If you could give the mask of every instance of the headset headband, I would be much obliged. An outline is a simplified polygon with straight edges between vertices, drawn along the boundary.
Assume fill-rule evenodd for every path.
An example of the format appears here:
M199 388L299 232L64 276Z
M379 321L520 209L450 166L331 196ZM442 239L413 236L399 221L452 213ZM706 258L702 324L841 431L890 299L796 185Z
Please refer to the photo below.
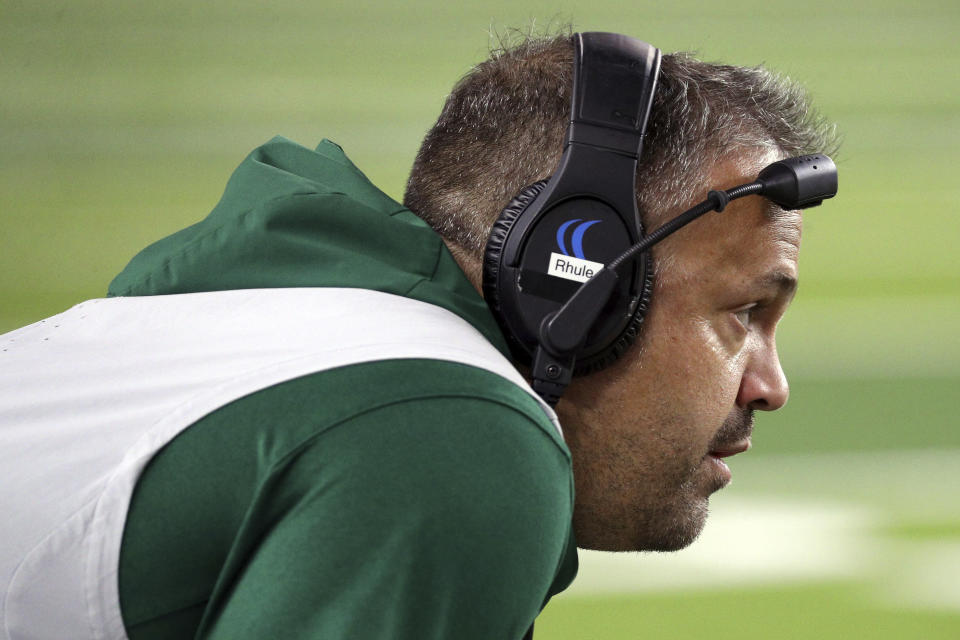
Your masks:
M635 158L639 157L660 63L660 51L645 43L623 35L603 33L583 33L575 35L575 64L570 126L566 143L582 144L613 150Z
M623 35L604 33L574 34L574 60L570 118L562 158L549 180L524 189L504 210L491 232L484 258L484 293L519 362L532 362L540 347L540 323L573 296L585 278L557 268L557 258L562 259L564 269L578 271L580 276L615 258L643 237L635 190L637 164L659 71L660 52L649 44ZM652 285L647 255L638 257L631 276L622 279L617 287L615 309L594 327L577 356L578 372L583 373L608 365L634 340Z

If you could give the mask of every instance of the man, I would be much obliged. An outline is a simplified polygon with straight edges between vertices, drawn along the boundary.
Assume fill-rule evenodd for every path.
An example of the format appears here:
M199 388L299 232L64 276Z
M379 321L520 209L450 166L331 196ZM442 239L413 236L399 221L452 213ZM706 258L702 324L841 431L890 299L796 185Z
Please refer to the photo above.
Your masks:
M720 459L748 448L754 410L776 410L787 402L787 383L777 356L773 332L796 288L801 217L798 211L783 211L758 197L733 202L723 214L708 214L655 247L656 291L635 352L607 369L574 381L557 408L573 461L576 484L575 536L579 547L609 550L678 550L693 541L704 525L708 495L729 482L729 471ZM480 65L458 85L421 149L409 181L404 203L441 233L471 281L479 289L482 253L488 231L503 203L524 186L548 176L558 162L569 117L572 50L562 38L546 42L529 42ZM728 188L753 181L761 169L778 158L835 147L834 129L814 115L802 90L762 69L706 64L684 54L664 55L637 178L639 206L646 230L651 231L702 199L708 189ZM510 110L489 108L489 104L510 106Z
M206 219L143 250L111 284L109 296L5 336L0 417L5 442L0 461L4 549L0 556L4 630L10 638L169 637L520 638L550 596L568 586L576 570L575 546L609 549L677 549L689 543L702 528L708 496L730 479L722 458L748 447L752 409L776 409L787 400L772 333L795 287L800 214L773 210L760 197L744 200L683 230L656 250L657 286L639 344L609 368L575 381L558 407L564 431L508 361L505 341L477 292L481 250L495 214L521 187L550 175L558 159L568 116L573 50L570 37L525 42L477 67L456 88L417 157L403 207L375 189L334 144L324 141L314 152L279 138L254 151L234 174L220 203ZM795 89L762 71L712 66L679 55L664 60L639 180L639 201L648 230L697 199L704 190L749 182L767 162L827 143Z

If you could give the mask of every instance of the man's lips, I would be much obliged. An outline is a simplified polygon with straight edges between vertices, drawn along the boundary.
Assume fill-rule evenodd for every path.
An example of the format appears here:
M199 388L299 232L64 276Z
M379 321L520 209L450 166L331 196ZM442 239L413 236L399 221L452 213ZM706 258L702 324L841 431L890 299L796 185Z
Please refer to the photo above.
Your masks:
M713 491L726 486L731 481L732 473L723 459L746 451L750 448L753 425L753 411L748 409L734 411L724 422L721 428L716 434L704 460L716 473L717 483Z
M751 446L751 442L750 437L736 442L720 446L708 452L709 455L715 458L726 458L747 451Z
M750 437L731 443L718 446L710 450L706 458L717 472L720 480L721 484L716 487L718 489L730 483L732 474L728 466L722 459L728 457L741 453L749 449L751 445Z

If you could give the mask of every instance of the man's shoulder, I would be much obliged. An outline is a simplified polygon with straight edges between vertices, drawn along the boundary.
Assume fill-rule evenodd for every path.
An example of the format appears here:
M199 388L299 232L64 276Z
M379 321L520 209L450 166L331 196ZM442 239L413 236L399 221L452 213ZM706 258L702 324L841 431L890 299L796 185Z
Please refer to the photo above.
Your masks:
M361 417L375 412L388 428L397 431L426 428L425 419L442 420L433 436L454 443L468 431L479 429L490 423L513 424L515 429L500 440L506 446L510 435L520 436L535 433L546 455L560 454L569 460L569 452L555 426L529 391L493 372L458 362L423 358L402 358L354 364L305 376L269 387L232 403L199 422L194 428L224 420L235 425L237 416L244 416L254 429L269 430L271 439L278 442L278 449L292 449L323 438L325 433L337 429L347 429ZM450 414L411 413L410 408L441 404L451 410Z
M450 606L481 602L498 611L503 584L516 589L515 615L527 625L548 595L569 583L571 561L572 476L569 453L548 417L526 390L496 374L461 363L422 359L397 359L350 365L282 382L225 405L187 429L156 456L141 478L129 512L121 556L120 583L126 625L134 630L165 618L178 605L165 594L178 594L187 583L209 590L210 619L232 619L231 596L248 586L259 597L276 589L277 580L262 578L257 571L281 572L300 597L310 593L309 607L383 591L408 594L412 611L437 594L459 593ZM322 622L335 626L352 617L348 607L341 614L333 610ZM195 622L171 620L175 633L193 633ZM361 598L353 605L367 612L369 604ZM183 560L168 568L170 556Z

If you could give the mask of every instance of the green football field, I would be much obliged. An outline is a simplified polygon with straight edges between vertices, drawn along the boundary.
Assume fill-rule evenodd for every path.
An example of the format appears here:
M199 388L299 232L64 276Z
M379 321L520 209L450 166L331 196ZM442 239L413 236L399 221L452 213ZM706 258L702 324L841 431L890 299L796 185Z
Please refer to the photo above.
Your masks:
M207 214L231 172L249 150L279 133L311 147L324 137L336 140L372 180L397 199L421 136L436 116L449 87L510 27L540 28L572 22L578 30L623 31L668 50L697 50L702 58L749 65L766 64L804 82L825 114L837 122L845 141L839 156L840 195L805 216L800 292L779 333L782 359L792 384L791 402L782 412L759 417L753 451L733 461L734 485L713 500L711 519L701 540L678 554L584 555L576 585L549 605L537 624L537 638L960 638L960 292L958 161L960 157L960 7L956 0L812 2L542 2L291 2L162 2L0 0L0 332L34 321L88 298L102 296L110 279L142 246Z

